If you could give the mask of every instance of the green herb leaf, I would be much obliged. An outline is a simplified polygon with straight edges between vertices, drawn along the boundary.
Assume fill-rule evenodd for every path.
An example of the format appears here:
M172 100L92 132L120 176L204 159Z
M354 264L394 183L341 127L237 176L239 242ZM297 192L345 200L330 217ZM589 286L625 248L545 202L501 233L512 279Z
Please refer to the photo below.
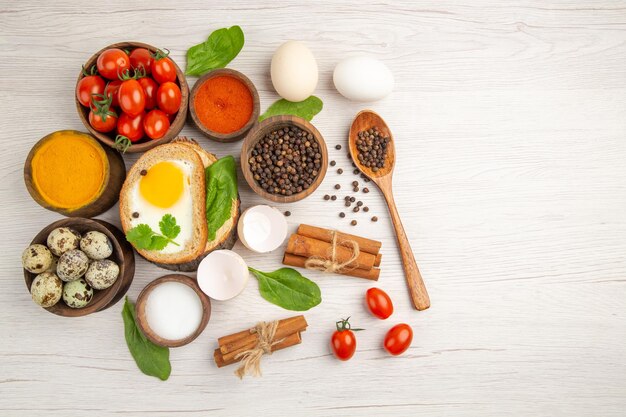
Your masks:
M323 106L322 100L315 96L311 96L300 102L291 102L284 99L281 99L275 102L259 117L259 121L261 121L272 116L279 115L293 115L304 118L309 121L322 110Z
M244 43L244 35L242 29L238 26L231 26L233 27L220 29L213 31L206 41L190 48L187 52L187 62L186 75L192 75L199 76L213 69L224 67L236 57L243 47Z
M122 312L125 330L125 338L130 352L140 370L147 375L156 377L162 380L167 380L171 373L171 365L169 359L169 348L158 346L149 341L137 326L135 312L134 304L126 297L125 303Z
M249 271L255 275L259 282L259 289L263 298L272 303L288 310L299 311L305 311L321 303L321 291L317 284L302 275L297 271L291 268L282 268L272 272L262 272L249 267Z
M159 223L159 227L162 234L168 238L173 239L177 237L180 232L180 227L176 223L176 219L170 214L165 214Z
M205 173L207 187L206 194L206 216L208 228L208 239L213 241L216 237L216 232L226 221L232 217L233 201L237 199L238 195L236 164L233 156L228 156L218 160L206 168Z
M152 230L150 226L146 224L140 224L130 229L126 234L126 239L138 249L149 250L162 250L170 243L179 246L173 239L180 233L180 228L176 223L175 218L169 214L165 214L159 223L159 228L163 234L160 234Z

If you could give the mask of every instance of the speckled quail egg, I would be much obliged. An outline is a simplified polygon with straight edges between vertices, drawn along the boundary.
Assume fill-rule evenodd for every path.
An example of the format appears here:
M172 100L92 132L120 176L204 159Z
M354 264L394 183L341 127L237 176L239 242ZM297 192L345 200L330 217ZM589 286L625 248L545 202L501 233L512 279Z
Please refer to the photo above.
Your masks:
M82 278L77 280L65 283L63 287L63 292L62 297L64 302L71 308L81 308L87 306L93 298L93 290L89 284Z
M113 249L112 244L108 237L103 233L96 231L90 231L83 235L80 241L80 248L90 259L101 260L107 258L112 255Z
M72 229L65 227L55 228L48 236L47 241L47 246L54 255L59 256L70 250L77 249L81 238L80 233Z
M41 244L32 244L22 252L22 260L23 268L32 273L41 273L49 269L53 261L53 256L49 249L45 246Z
M34 302L45 308L51 307L57 303L61 299L63 288L63 284L56 274L49 272L43 272L35 277L31 286L31 295Z
M57 265L57 274L63 281L67 282L76 280L85 274L89 266L89 259L85 253L77 249L66 251L59 259Z
M91 263L85 275L85 278L88 284L95 289L100 290L111 287L117 279L119 275L119 266L113 261L105 259L106 260L96 260Z

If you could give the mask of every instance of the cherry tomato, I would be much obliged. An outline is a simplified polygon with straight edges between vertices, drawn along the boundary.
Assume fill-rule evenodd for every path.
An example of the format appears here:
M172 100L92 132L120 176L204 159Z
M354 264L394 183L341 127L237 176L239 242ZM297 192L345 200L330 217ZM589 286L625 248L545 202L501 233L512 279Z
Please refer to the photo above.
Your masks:
M119 106L118 95L119 88L122 82L121 80L114 80L108 82L104 90L105 97L106 96L111 96L112 100L112 101L111 105L116 107Z
M354 355L356 348L356 337L353 331L363 330L361 329L351 329L349 317L336 322L337 330L332 334L331 341L331 345L335 357L343 361L347 361Z
M160 85L157 92L156 99L159 109L168 114L174 114L179 110L181 102L181 93L180 89L176 83L168 81Z
M102 109L94 110L92 109L89 114L89 120L90 124L96 131L105 133L112 131L116 127L117 121L117 117L114 113L107 109Z
M374 287L367 290L366 295L366 299L367 305L371 313L375 316L383 320L387 318L392 315L393 311L393 305L391 300L387 293L380 289L375 287Z
M116 48L110 48L101 53L97 60L97 69L101 76L111 80L117 80L121 74L130 68L130 58L123 50Z
M411 345L413 334L412 328L408 324L402 323L394 326L387 332L384 341L384 349L392 355L399 355L406 351Z
M76 96L81 105L88 107L90 106L92 98L92 94L100 94L104 93L105 87L105 82L103 78L99 76L95 75L89 75L82 78L78 83L76 89Z
M170 81L170 82L174 82L176 79L176 72L174 64L170 58L166 57L158 58L157 56L152 63L152 75L155 80L160 84Z
M145 109L149 110L157 106L156 96L157 96L158 85L152 78L148 77L143 77L138 80L144 91L145 99Z
M151 68L153 60L152 53L151 55L150 51L144 48L136 48L129 54L130 64L133 69L140 69L142 66L147 76L151 73Z
M122 113L119 117L117 124L117 130L118 134L127 137L130 141L134 143L140 140L144 135L143 120L145 116L145 112L143 112L136 116L131 116L126 113Z
M152 139L158 139L164 136L167 132L169 130L170 124L167 114L162 111L157 109L153 109L144 117L143 122L143 127L146 135Z
M132 116L136 116L143 112L145 108L145 93L140 83L134 79L127 79L122 82L118 91L118 97L119 105L122 111Z

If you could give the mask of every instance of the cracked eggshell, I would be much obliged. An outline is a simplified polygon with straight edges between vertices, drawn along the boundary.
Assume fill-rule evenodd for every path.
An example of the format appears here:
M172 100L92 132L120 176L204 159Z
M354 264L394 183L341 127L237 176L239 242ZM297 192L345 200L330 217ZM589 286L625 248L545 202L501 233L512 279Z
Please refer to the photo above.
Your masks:
M271 78L273 86L279 95L288 101L299 102L304 100L314 93L318 80L318 68L316 60L313 54L303 43L296 41L289 41L284 43L277 49L272 58L271 63Z
M49 249L45 245L39 244L32 244L22 252L22 260L23 268L32 273L38 274L48 270L53 262L53 256Z
M253 252L262 253L270 252L276 249L283 243L287 236L288 230L288 225L284 215L278 209L265 205L258 205L249 208L243 212L237 225L239 238L244 245Z
M333 74L333 81L335 86L339 93L351 101L360 102L370 102L379 100L385 97L393 90L394 82L393 75L387 66L381 61L375 58L368 56L357 56L347 58L339 62L335 68Z
M47 246L54 255L59 256L70 250L78 249L81 237L80 233L68 227L55 228L48 236L47 241Z
M233 298L242 292L246 286L249 278L249 273L247 265L241 256L230 250L218 250L212 252L203 259L198 267L197 276L197 281L200 288L203 292L211 298L222 301Z
M56 274L49 272L43 272L35 277L31 285L31 295L34 302L42 307L47 308L54 306L61 298L63 289L63 284Z

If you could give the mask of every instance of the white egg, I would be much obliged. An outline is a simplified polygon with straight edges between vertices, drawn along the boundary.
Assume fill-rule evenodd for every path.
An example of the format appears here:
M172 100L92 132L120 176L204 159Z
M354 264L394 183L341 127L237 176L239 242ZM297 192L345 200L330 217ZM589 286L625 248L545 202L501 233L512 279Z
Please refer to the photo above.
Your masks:
M288 41L280 46L273 55L271 63L271 77L274 88L280 96L289 101L295 102L299 102L304 100L314 93L318 80L318 69L316 60L312 53L303 43L296 41Z
M184 249L186 243L193 238L193 199L190 181L193 169L189 162L181 160L169 160L160 162L149 168L145 178L152 175L151 171L160 164L168 163L179 170L176 175L182 174L182 191L164 204L156 205L147 192L141 189L141 185L144 178L136 182L131 192L132 196L129 200L131 204L131 212L140 214L137 218L131 218L131 226L135 227L139 224L148 224L153 231L160 233L159 223L165 214L169 214L173 216L181 230L174 240L179 246L170 243L160 252L166 254L176 253ZM176 187L158 177L154 181L162 184L157 191L160 197ZM162 171L159 175L167 175L167 180L172 181L171 171Z
M393 89L394 83L394 79L392 74L388 67L381 61L375 58L367 56L358 56L344 59L335 67L333 75L333 81L336 88L343 96L352 101L365 102L380 100L389 94Z

